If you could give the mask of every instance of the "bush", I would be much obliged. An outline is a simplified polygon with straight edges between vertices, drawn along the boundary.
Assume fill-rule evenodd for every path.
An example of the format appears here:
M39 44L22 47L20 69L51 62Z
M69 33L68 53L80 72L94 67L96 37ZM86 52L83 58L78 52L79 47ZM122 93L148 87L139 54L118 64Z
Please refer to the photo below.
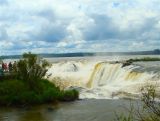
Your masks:
M38 104L47 102L51 102L59 100L67 101L71 101L77 99L78 99L78 97L79 93L75 90L62 91L52 83L47 80L43 79L42 79L45 75L47 71L47 67L50 66L48 62L37 57L37 55L29 53L25 53L24 55L23 53L23 59L22 59L15 64L14 65L13 72L10 74L1 78L5 81L0 81L0 105L19 105L34 104Z
M43 80L39 80L39 90L30 90L30 88L26 86L26 82L25 81L17 80L4 80L0 82L0 105L24 105L39 104L51 102L58 101L58 100L63 101L72 101L78 99L78 95L79 95L78 91L74 90L62 91L52 83L47 80L41 79Z
M157 94L154 86L151 85L147 86L146 86L140 90L142 90L142 98L143 108L142 110L136 109L134 109L133 104L130 109L127 110L129 110L129 114L128 116L121 114L120 116L116 115L116 121L136 121L134 120L139 121L160 121L160 102L158 101L156 101Z
M73 89L74 90L67 90L62 92L60 96L60 100L65 101L72 101L78 99L79 96L79 92L77 90Z
M42 79L45 75L47 71L47 67L49 66L49 63L45 60L38 58L37 55L29 53L24 53L23 55L23 59L22 59L19 61L17 63L14 67L13 69L13 73L16 75L17 79L21 80L26 81L26 84L31 88L29 89L34 89L39 88L39 83L38 81Z

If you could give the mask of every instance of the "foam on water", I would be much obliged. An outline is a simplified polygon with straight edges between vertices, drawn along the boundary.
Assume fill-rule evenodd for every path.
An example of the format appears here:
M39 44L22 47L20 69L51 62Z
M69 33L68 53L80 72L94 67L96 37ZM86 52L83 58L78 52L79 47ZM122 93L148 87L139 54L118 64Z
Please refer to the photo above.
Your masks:
M140 92L141 87L147 84L155 84L160 82L160 78L155 78L160 73L154 73L150 72L150 73L143 71L145 72L139 72L134 70L141 68L140 67L140 66L135 65L125 66L127 67L122 67L122 63L111 63L104 61L97 61L91 60L93 61L81 60L82 61L77 60L75 61L72 60L68 61L62 61L54 63L47 73L49 80L55 83L63 89L70 87L70 86L81 87L80 94L80 98L89 98L104 99L115 98L124 97L128 97L132 96L133 97L137 96Z

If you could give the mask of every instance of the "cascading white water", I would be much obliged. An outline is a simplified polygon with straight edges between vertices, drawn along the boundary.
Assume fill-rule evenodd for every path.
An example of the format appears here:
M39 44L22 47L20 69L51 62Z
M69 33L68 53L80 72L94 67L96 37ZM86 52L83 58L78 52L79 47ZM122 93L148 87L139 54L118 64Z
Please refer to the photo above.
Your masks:
M54 63L52 66L48 71L47 73L49 73L46 75L50 75L49 78L49 80L53 81L55 83L63 89L70 86L73 86L86 87L86 84L89 79L92 72L94 68L95 64L95 62L79 61L62 61L64 62Z
M140 88L146 84L152 82L153 78L156 75L152 73L142 72L137 72L133 69L138 68L138 66L132 65L124 67L122 67L122 63L116 63L112 64L108 62L92 61L89 62L85 61L63 61L65 62L54 63L52 67L49 69L48 74L50 74L49 80L53 81L59 86L63 89L72 86L82 87L84 89L81 89L80 94L80 98L111 98L118 97L131 94L136 94L140 92Z
M143 82L152 78L155 75L144 73L146 72L142 73L139 73L132 70L137 67L131 66L133 65L129 66L123 68L122 65L123 64L116 64L102 63L98 63L95 67L94 71L93 72L87 85L88 87L93 88L99 86L112 85L110 84L120 85L125 83L126 84L132 82Z
M124 94L136 94L140 92L141 87L143 87L143 86L151 81L155 75L155 74L148 73L144 72L142 73L134 71L133 70L138 67L131 65L126 67L122 67L122 64L118 63L119 64L113 64L102 62L104 63L99 63L96 65L94 70L87 84L87 87L91 89L89 92L90 94L85 94L85 92L84 92L82 97L85 98L89 95L89 98L112 98L119 95L124 96ZM94 93L94 95L93 95L90 93Z

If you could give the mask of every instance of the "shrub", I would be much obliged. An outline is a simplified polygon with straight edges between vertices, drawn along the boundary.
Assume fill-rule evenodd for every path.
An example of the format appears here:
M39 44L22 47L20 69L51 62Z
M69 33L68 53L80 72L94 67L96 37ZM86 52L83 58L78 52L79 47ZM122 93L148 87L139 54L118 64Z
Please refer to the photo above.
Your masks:
M0 105L12 105L17 104L15 105L32 104L37 104L42 103L55 101L59 100L68 101L74 100L79 98L78 97L79 93L75 90L62 91L52 83L47 80L43 79L42 79L45 75L47 71L47 66L48 68L49 64L47 61L37 57L37 55L29 53L25 53L24 55L23 53L23 58L16 63L18 64L14 64L13 72L9 75L4 77L2 82L1 80L0 83Z
M42 79L45 75L47 71L47 67L49 66L49 63L45 60L38 58L37 55L29 53L24 53L23 55L23 59L19 60L13 70L17 77L17 79L22 80L27 82L28 86L32 89L40 88L39 87L39 83L38 81Z
M67 90L62 92L60 96L60 100L65 101L72 101L78 99L79 96L79 92L77 90L73 89L74 90Z
M142 110L136 109L134 109L133 104L129 110L129 115L126 116L126 115L121 114L120 116L116 115L116 121L136 121L134 120L141 121L160 121L160 102L158 101L156 101L157 94L154 86L153 85L150 85L146 86L141 89L142 91L142 102L143 108Z
M39 90L31 90L28 86L27 88L26 83L25 81L17 80L4 80L0 82L0 105L24 105L39 104L49 102L54 102L59 100L64 101L72 101L78 99L78 91L74 90L62 91L52 83L47 80L43 79L41 80L39 80Z

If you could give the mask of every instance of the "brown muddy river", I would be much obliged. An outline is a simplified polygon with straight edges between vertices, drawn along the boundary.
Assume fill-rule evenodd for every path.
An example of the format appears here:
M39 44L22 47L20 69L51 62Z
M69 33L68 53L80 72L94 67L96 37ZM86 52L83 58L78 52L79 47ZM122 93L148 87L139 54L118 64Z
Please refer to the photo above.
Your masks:
M124 111L124 107L128 107L130 106L130 102L131 101L122 99L118 100L102 100L90 99L88 100L81 100L73 102L63 103L57 104L56 106L51 104L38 106L31 107L25 108L5 108L1 107L0 110L0 121L113 121L115 118L115 112L119 113L120 115L123 111L125 115L127 112L128 111ZM134 100L135 106L136 104Z

